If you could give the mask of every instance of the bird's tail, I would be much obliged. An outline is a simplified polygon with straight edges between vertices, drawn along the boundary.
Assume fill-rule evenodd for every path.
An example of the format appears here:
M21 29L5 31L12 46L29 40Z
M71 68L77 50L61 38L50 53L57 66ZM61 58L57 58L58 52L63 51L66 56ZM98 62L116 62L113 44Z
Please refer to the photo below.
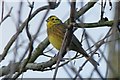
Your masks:
M71 49L69 50L73 50L78 52L84 56L88 61L90 61L91 64L95 67L97 67L99 64L91 57L90 57L82 47L82 45L79 41L75 36L72 36L72 43L71 43L69 48Z
M91 57L87 54L85 50L81 47L78 51L80 53L92 64L95 68L100 65L99 64L98 62L97 62Z

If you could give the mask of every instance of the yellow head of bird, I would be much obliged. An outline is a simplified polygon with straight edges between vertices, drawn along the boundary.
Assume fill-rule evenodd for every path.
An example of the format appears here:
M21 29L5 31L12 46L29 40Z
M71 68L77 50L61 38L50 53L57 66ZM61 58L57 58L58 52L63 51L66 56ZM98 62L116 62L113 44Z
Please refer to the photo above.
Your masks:
M51 16L46 20L47 24L47 27L50 28L55 25L57 24L61 24L62 22L59 18L53 15Z

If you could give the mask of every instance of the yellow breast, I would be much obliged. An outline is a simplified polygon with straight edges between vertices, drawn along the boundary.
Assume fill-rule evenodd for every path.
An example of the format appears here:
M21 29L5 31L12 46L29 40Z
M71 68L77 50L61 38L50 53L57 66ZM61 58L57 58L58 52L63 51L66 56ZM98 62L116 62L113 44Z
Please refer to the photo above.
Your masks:
M49 28L47 29L48 37L50 42L56 49L60 50L62 43L62 41L64 37L64 33L61 33L63 32L58 29L60 28L55 28L57 27L53 28Z
M49 40L52 45L57 49L60 50L62 42L62 39L54 35L53 37L53 35L49 35Z

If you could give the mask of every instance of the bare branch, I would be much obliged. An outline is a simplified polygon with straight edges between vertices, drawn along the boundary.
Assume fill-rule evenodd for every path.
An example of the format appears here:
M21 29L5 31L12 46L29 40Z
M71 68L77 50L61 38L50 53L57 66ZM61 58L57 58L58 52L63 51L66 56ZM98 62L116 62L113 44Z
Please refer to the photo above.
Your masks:
M109 27L113 27L112 26L114 22L114 20L110 20L112 21L99 22L91 23L77 23L75 27L82 28L92 28L103 27L107 27L105 26ZM120 20L119 21L120 23Z
M2 1L2 11L1 18L1 22L3 20L4 8L4 1Z

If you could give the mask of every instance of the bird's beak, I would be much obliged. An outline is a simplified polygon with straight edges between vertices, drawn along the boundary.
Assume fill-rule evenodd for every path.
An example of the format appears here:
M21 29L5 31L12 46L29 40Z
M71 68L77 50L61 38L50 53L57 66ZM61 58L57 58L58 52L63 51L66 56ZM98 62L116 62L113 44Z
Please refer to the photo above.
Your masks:
M48 20L47 18L46 22L50 21Z

